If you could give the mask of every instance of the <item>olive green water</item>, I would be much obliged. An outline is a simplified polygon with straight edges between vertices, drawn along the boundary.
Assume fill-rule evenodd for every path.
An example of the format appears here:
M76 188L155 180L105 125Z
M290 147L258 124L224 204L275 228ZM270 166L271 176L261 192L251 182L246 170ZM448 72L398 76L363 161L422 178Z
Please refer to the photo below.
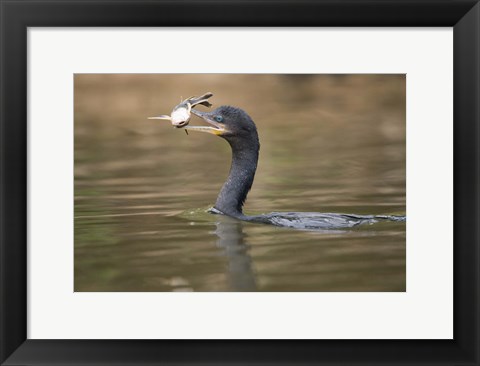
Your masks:
M256 122L261 142L260 159L255 181L245 206L246 213L281 211L306 211L366 214L405 214L405 77L400 75L302 76L248 75L75 75L75 291L406 291L406 223L382 223L346 231L311 232L241 222L204 212L212 205L229 169L230 153L228 144L221 138L208 134L182 131L171 127L168 121L148 120L148 116L168 114L181 98L212 91L214 105L231 104L245 109ZM198 118L193 117L190 125L203 124Z

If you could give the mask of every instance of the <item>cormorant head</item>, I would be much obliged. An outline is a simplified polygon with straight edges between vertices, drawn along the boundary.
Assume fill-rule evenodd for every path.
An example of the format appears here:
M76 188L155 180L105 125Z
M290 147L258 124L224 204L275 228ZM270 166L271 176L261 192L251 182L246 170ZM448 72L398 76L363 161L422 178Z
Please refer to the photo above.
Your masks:
M212 126L187 126L184 128L193 131L205 132L214 134L223 138L230 142L242 140L250 140L253 138L258 139L256 127L253 121L248 114L244 111L242 109L230 106L220 106L220 107L210 112L203 112L193 109L190 111L195 115L202 118L205 121Z

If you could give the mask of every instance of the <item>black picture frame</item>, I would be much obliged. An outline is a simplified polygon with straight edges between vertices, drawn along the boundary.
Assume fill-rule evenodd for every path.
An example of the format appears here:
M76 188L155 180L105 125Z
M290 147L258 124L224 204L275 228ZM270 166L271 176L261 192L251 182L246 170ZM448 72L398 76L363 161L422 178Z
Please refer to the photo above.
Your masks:
M218 1L106 0L100 1L0 0L0 16L1 28L0 167L1 209L0 216L1 274L0 363L4 365L96 364L212 364L233 365L302 364L463 365L480 365L479 344L479 198L480 4L471 0L424 0L420 1L360 0L315 1L305 0ZM148 340L27 340L27 131L27 27L74 27L189 26L296 27L331 26L380 27L453 27L454 31L454 340ZM439 216L439 231L442 226Z

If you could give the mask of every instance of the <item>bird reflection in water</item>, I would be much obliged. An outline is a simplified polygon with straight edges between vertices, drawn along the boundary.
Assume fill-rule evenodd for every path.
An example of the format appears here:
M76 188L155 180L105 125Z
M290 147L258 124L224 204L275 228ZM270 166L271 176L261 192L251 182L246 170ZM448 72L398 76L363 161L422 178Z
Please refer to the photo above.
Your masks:
M214 233L218 236L216 243L217 247L222 250L228 261L227 275L229 284L230 291L243 292L256 291L257 287L251 258L248 253L249 247L246 241L247 236L243 231L243 222L226 217L220 217L216 224L216 229Z

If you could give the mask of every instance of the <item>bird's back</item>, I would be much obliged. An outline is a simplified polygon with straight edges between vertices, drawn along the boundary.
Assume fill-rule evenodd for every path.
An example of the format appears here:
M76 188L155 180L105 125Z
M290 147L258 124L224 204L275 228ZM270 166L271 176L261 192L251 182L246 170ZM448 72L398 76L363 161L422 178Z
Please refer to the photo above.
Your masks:
M373 224L382 221L406 221L406 216L374 215L360 215L348 214L328 213L306 212L271 212L273 213L255 216L250 216L248 221L266 223L282 227L286 227L298 229L311 230L345 229L367 224Z

